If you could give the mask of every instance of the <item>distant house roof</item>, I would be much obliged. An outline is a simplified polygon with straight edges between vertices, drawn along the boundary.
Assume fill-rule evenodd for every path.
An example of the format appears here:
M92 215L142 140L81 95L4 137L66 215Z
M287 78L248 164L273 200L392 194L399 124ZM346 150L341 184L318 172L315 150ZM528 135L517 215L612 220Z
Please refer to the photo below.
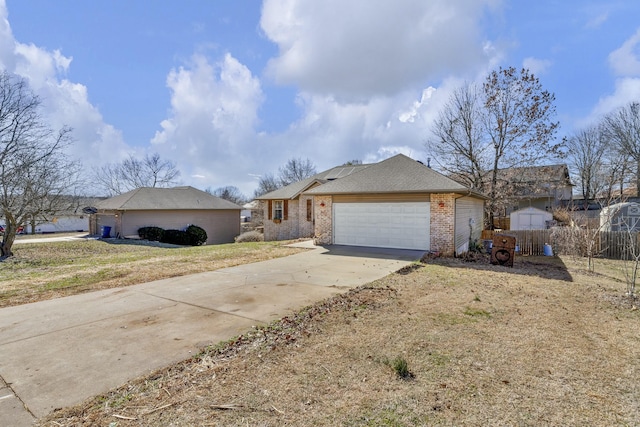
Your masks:
M375 164L337 167L259 197L259 199L293 199L302 193L311 195L338 194L387 193L444 193L472 194L481 197L486 197L479 193L471 191L463 185L404 155L400 154Z
M252 201L247 203L246 203L241 207L245 210L258 209L259 207L258 202L255 200Z
M233 203L189 186L181 186L183 187L163 188L156 188L142 187L99 202L95 205L98 209L107 210L223 210L241 209L241 207Z
M343 178L364 169L372 165L366 164L368 165L359 165L339 166L322 172L284 187L258 197L256 198L259 200L274 199L293 199L309 188L314 184L323 184L334 180L343 179Z
M521 183L534 183L542 181L549 183L556 183L563 185L572 186L568 168L566 164L558 164L556 165L535 166L523 167L517 167L505 169L500 169L498 172L500 177Z

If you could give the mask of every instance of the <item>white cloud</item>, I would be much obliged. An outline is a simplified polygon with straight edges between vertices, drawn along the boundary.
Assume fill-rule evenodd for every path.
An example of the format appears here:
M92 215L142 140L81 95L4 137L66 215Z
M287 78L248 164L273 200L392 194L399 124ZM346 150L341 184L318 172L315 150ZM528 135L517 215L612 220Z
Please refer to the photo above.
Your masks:
M426 155L424 144L428 140L431 122L453 89L462 82L456 79L448 79L437 89L430 87L420 90L405 91L390 97L375 97L367 102L344 104L329 96L323 96L306 93L299 96L299 104L304 113L302 118L298 121L285 133L271 136L266 142L269 147L284 146L291 147L285 152L281 152L279 158L272 156L275 165L281 164L289 157L307 157L313 160L320 169L327 168L355 159L367 162L375 162L399 153L403 153L417 159L423 159Z
M614 93L600 98L589 117L584 123L593 123L606 114L620 107L622 107L632 102L637 102L640 98L640 78L621 78L616 80Z
M81 84L71 82L64 77L72 62L72 58L63 55L59 50L49 51L32 44L24 44L15 40L7 18L8 14L5 2L0 0L0 69L9 71L26 79L34 93L41 98L43 117L53 129L58 129L64 126L72 126L74 143L70 152L73 157L81 159L89 171L92 166L103 164L106 159L119 160L129 149L124 143L121 132L104 122L100 112L88 100L87 88Z
M260 111L265 97L259 77L230 53L216 60L197 53L181 67L168 71L166 82L171 98L170 111L147 147L138 147L139 151L157 151L162 157L176 162L186 184L202 188L235 185L249 195L256 186L257 176L274 171L292 157L310 158L320 170L354 159L374 162L401 152L423 161L430 123L459 80L445 77L451 74L471 78L500 60L502 53L491 41L483 39L479 25L487 8L500 0L451 0L378 2L373 6L368 0L307 2L292 0L265 0L261 23L266 36L278 45L281 53L269 63L266 73L279 83L296 86L300 118L281 133L258 132ZM54 126L69 125L75 128L76 153L92 165L113 161L134 150L125 143L119 130L105 123L98 109L88 101L87 87L65 78L74 61L59 51L48 51L32 44L22 44L13 40L4 3L0 0L0 65L25 76L45 101L46 111Z
M613 51L609 56L609 63L613 71L618 77L615 82L615 88L612 94L601 97L588 116L576 124L579 126L586 126L597 122L605 115L616 109L624 106L632 102L637 102L640 98L640 66L639 55L637 51L640 44L640 29L623 43L621 47Z
M426 104L436 90L435 88L431 86L423 90L421 98L419 101L414 101L409 109L401 113L398 118L400 122L407 123L413 123L416 119L422 106Z
M551 66L552 62L549 60L535 58L531 57L528 57L523 60L523 67L527 69L535 75L538 76L545 73Z
M251 74L250 70L228 53L218 62L213 64L203 55L195 54L188 65L170 71L167 80L167 85L171 91L171 116L161 123L161 130L156 133L152 140L153 147L165 157L176 160L184 176L202 176L206 182L213 186L232 185L247 187L248 183L234 183L225 181L248 170L252 158L259 149L259 142L254 130L258 121L257 112L263 100L263 95L259 80Z
M585 25L585 28L590 29L597 29L601 27L609 18L609 10L605 11L602 11L594 15L589 17Z
M488 62L486 44L482 39L479 24L487 7L498 3L493 0L463 0L454 2L449 0L410 0L372 3L368 0L329 0L310 2L291 0L268 0L264 3L261 25L266 35L279 46L280 54L269 63L268 72L278 83L298 85L305 92L333 95L336 99L361 100L376 96L387 96L450 74L464 74Z
M621 76L640 76L640 29L638 29L635 34L625 41L621 47L614 51L609 56L609 63L615 74Z

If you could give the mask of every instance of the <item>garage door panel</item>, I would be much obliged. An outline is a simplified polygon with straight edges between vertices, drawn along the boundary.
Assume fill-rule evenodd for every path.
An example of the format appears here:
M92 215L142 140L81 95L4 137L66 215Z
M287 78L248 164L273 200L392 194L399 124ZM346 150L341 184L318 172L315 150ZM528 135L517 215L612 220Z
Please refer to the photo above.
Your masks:
M396 202L392 203L337 203L333 204L334 214L334 243L346 245L397 248L418 249L425 250L429 249L430 206L428 202Z

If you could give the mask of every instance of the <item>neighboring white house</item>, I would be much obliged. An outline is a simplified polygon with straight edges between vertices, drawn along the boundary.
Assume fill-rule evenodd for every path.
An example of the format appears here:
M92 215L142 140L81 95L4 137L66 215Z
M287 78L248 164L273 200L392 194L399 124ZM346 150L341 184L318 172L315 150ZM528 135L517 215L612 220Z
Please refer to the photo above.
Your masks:
M634 231L640 231L640 204L633 202L624 202L605 207L601 210L600 217L600 223L602 231L625 231L629 230Z
M70 215L55 217L49 222L36 224L35 233L48 233L71 232L80 232L89 231L89 215ZM28 234L32 234L31 225L26 225L26 231Z
M241 217L241 222L251 222L252 218L252 211L258 208L258 202L254 200L250 202L243 205L242 204Z
M511 212L510 217L510 230L540 230L549 228L549 224L553 219L553 215L549 212L532 207L521 209Z

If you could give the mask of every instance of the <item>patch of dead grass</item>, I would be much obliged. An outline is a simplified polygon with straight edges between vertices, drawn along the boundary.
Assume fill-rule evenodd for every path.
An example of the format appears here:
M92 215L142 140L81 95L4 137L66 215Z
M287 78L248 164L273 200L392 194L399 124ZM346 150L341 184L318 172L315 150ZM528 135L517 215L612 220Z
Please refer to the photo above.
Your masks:
M352 426L479 425L637 425L640 415L636 365L640 352L638 333L639 311L615 302L625 287L607 275L584 274L579 263L563 259L521 259L513 269L484 265L469 269L460 260L434 260L422 267L414 267L309 307L296 314L203 351L201 355L130 383L78 406L53 413L38 425L71 425L166 426L280 426L335 425ZM414 377L409 381L398 378L388 361L401 357ZM617 276L613 263L609 273Z

